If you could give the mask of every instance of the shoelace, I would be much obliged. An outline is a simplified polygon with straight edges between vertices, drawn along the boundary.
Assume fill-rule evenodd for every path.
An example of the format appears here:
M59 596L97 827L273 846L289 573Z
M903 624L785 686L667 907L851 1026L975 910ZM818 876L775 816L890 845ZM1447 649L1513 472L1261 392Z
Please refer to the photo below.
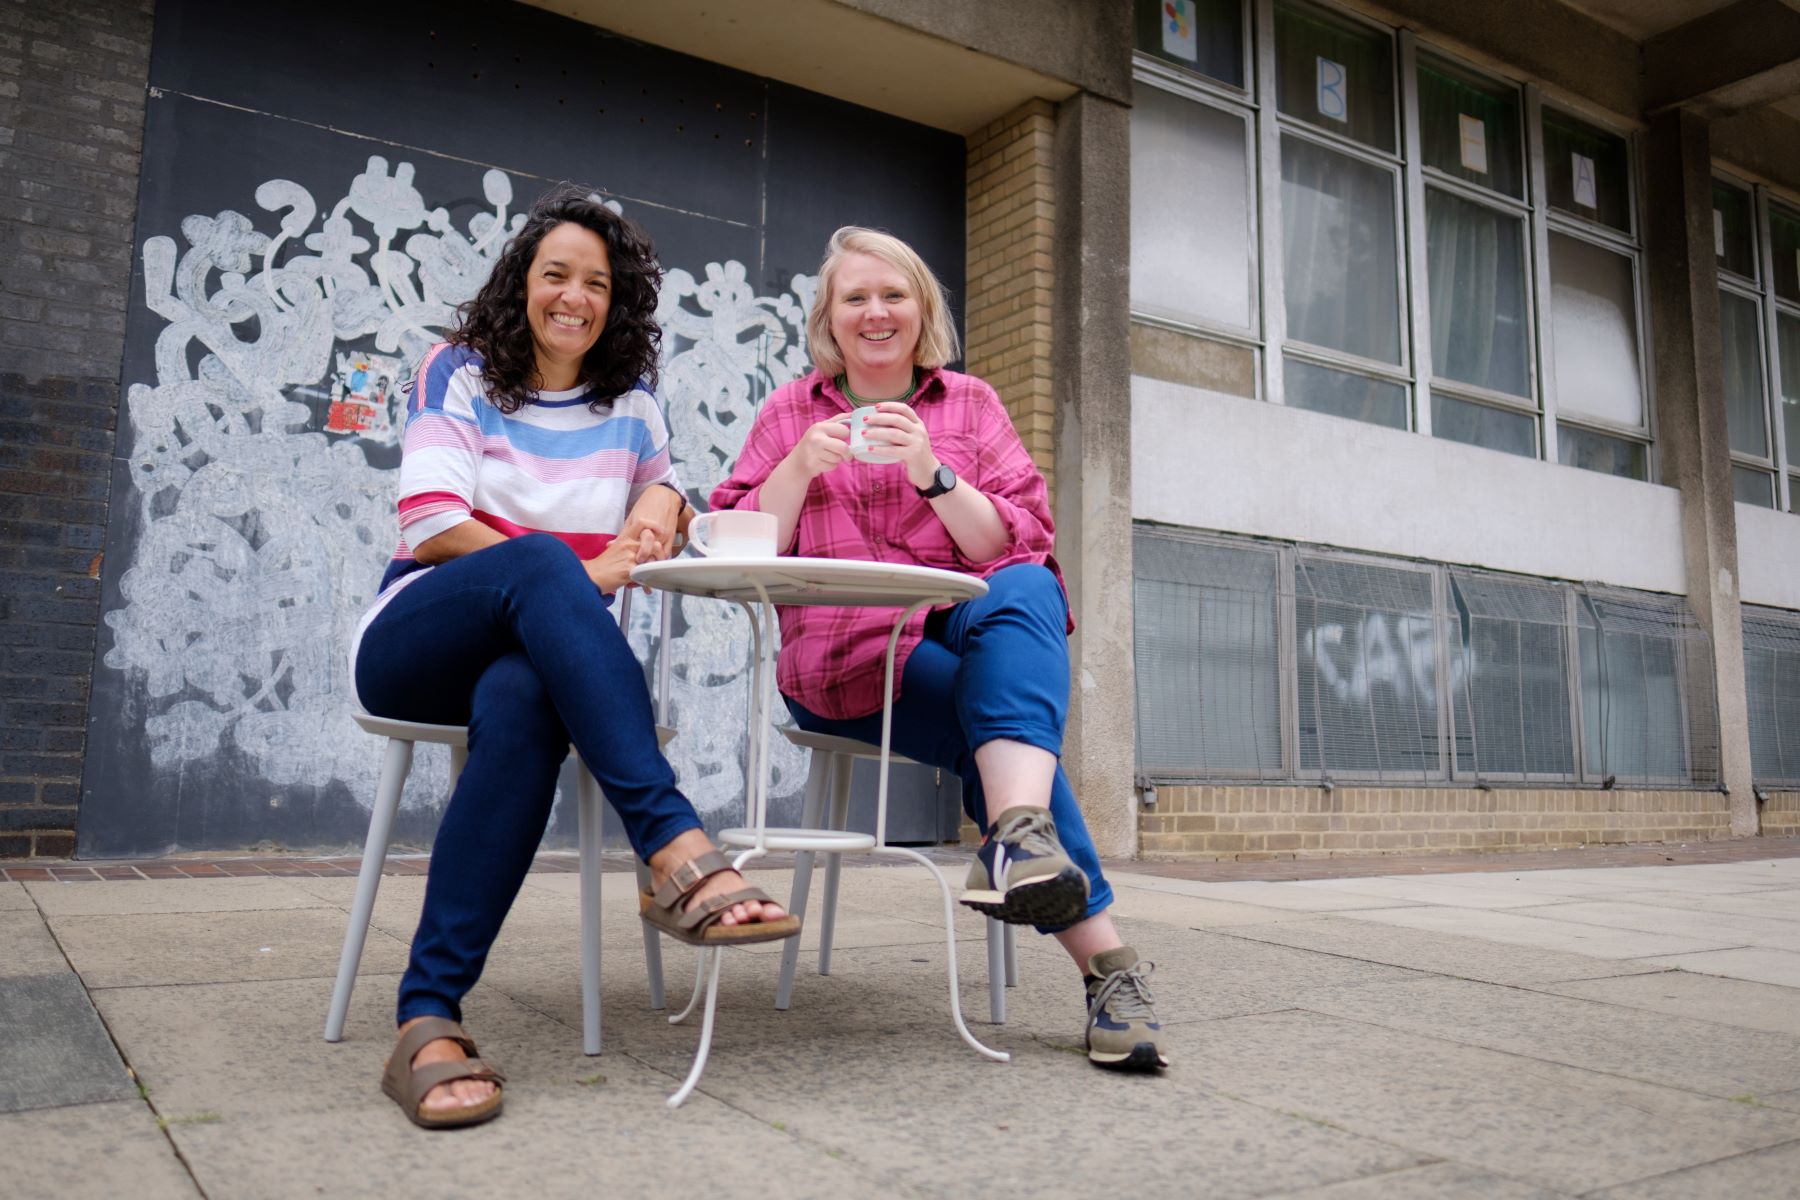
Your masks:
M1030 854L1037 855L1053 854L1060 851L1053 835L1054 826L1047 809L1038 809L1024 816L1016 818L996 834L998 840L1014 842L1019 848Z
M1114 1016L1122 1020L1155 1020L1153 1008L1154 998L1146 980L1155 969L1155 963L1141 961L1131 967L1110 973L1089 1005L1090 1016L1112 1002Z

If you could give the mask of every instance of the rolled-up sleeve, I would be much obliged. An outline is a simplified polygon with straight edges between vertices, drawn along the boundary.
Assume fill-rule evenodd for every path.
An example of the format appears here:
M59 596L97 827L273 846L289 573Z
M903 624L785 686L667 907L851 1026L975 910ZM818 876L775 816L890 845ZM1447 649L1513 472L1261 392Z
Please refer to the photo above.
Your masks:
M974 398L978 469L974 485L989 499L1007 530L1009 540L997 555L985 560L973 560L957 549L957 559L973 573L1014 558L1050 554L1054 543L1054 523L1049 509L1047 489L1043 476L1022 443L1002 402L990 386L979 382L980 395Z

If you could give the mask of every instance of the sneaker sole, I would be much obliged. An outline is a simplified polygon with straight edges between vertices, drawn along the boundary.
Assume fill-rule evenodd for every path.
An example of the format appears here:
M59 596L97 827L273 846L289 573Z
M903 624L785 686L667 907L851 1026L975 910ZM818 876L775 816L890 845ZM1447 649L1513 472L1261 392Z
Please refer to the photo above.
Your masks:
M1058 874L1012 885L1003 892L974 889L964 891L959 903L1006 923L1051 926L1066 926L1079 920L1085 915L1089 895L1086 877L1072 865Z
M1101 1052L1089 1049L1088 1059L1095 1065L1106 1069L1120 1071L1145 1072L1163 1069L1169 1067L1169 1060L1157 1050L1153 1043L1140 1042L1127 1053L1121 1054Z

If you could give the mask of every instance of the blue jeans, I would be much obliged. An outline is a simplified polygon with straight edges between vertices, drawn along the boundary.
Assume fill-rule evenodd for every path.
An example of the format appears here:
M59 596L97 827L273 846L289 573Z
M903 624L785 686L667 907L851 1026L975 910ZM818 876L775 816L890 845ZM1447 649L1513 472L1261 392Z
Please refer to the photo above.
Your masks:
M404 587L365 631L356 662L357 695L373 715L426 723L469 725L468 756L434 842L423 910L399 993L398 1020L433 1014L460 1021L460 1000L475 983L547 826L560 767L572 741L620 816L634 851L646 859L679 834L702 825L657 744L651 703L639 662L573 549L549 535L532 533L453 559Z
M954 772L961 780L965 812L986 833L992 831L973 750L998 737L1023 742L1060 756L1070 679L1066 634L1067 602L1053 573L1043 566L1020 564L1001 569L988 579L989 592L983 597L932 614L924 638L905 663L900 697L893 704L892 747L901 755ZM1057 763L1048 805L1062 846L1090 881L1089 917L1108 907L1114 898L1061 763ZM787 704L801 729L880 744L882 713L838 721L816 715L789 697Z

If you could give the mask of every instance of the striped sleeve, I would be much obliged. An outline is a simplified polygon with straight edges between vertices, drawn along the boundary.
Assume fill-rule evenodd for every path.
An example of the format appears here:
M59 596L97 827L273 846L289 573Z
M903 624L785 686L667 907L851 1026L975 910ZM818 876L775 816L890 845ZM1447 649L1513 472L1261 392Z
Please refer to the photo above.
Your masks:
M475 404L486 403L480 392L480 373L468 352L441 344L433 348L421 364L405 430L400 478L399 522L404 543L414 548L471 518L482 444Z
M669 433L660 403L651 391L641 384L616 406L616 411L627 411L639 419L637 442L635 449L636 464L632 476L626 508L628 513L649 488L659 485L668 485L685 496L672 459Z

